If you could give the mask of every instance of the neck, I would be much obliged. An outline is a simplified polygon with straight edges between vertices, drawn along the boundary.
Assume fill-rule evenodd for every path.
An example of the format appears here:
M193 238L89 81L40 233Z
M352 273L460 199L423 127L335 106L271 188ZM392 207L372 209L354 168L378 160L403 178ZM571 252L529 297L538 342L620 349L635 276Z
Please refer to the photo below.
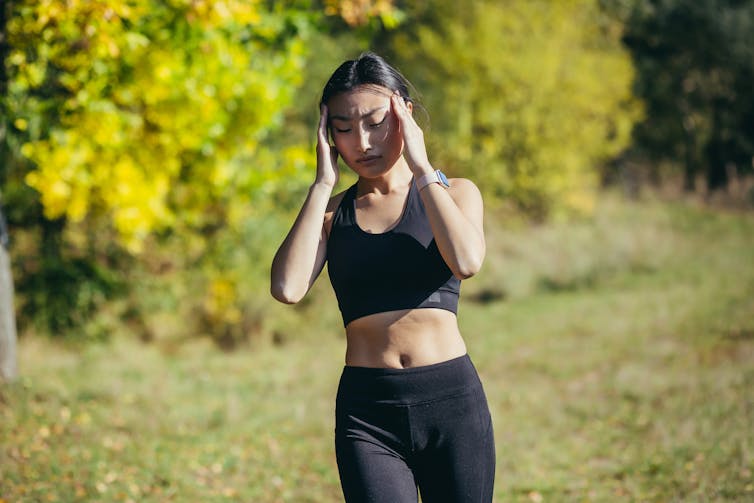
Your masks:
M363 195L369 193L377 193L386 194L406 187L414 176L402 155L399 160L390 170L379 176L372 178L358 177L357 195Z

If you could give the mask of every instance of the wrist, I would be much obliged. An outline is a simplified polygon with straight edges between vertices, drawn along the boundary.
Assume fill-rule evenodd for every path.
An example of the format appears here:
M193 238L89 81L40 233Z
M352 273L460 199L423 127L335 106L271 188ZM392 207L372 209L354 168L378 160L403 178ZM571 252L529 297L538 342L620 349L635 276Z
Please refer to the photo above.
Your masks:
M430 185L437 184L446 189L450 187L450 184L447 178L443 172L439 170L434 170L416 179L416 183L417 187L420 191L424 188Z
M417 180L424 176L426 176L436 171L431 164L427 163L427 164L419 166L411 166L411 170L414 176Z
M310 191L320 190L329 192L333 191L337 181L315 180L310 187Z

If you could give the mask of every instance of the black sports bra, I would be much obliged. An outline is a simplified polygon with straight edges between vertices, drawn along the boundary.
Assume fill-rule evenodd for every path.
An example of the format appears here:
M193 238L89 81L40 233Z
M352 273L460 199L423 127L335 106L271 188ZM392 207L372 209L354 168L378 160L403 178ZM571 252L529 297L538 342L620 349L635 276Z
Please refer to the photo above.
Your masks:
M434 240L424 207L415 185L412 181L404 211L398 224L384 233L371 234L364 231L357 225L354 202L357 188L356 183L346 191L335 214L328 241L327 251L328 273L335 292L345 325L358 318L375 313L414 308L440 308L456 313L460 289L460 280L454 276L441 256Z

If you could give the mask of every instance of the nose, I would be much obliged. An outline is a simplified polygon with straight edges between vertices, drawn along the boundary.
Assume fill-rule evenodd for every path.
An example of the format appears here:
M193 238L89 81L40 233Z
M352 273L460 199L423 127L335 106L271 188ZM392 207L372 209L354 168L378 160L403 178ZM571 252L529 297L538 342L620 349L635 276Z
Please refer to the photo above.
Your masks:
M360 128L359 139L359 148L362 153L365 153L372 148L371 147L370 132L364 128Z

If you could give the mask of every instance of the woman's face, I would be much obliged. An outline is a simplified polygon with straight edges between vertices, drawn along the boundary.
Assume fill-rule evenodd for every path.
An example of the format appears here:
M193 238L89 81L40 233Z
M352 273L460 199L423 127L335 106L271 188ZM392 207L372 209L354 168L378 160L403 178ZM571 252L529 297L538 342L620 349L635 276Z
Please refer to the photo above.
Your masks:
M348 92L339 94L331 98L327 103L329 124L336 149L347 165L357 174L366 178L371 178L379 176L390 170L401 157L403 146L403 140L399 130L397 118L391 107L390 97L392 93L389 89L374 85L365 85Z

